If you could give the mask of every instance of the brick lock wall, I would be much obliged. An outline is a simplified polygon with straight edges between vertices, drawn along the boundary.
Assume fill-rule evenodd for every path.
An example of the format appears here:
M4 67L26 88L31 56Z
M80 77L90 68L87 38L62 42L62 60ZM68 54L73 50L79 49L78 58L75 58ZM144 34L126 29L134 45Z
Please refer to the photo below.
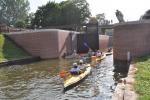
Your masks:
M105 35L99 35L99 49L102 50L106 50L108 48L109 44L109 36Z
M132 59L133 58L143 56L150 53L150 21L137 21L133 22L129 22L120 24L116 24L114 27L113 44L114 56L114 60L122 60L126 61L127 59L127 52L130 51Z
M60 56L63 56L64 52L69 53L69 54L72 53L72 50L71 45L72 47L71 42L72 42L71 37L69 34L70 33L69 30L67 34L66 35L66 31L58 31L58 44L59 48L58 51Z
M12 38L16 43L22 47L32 55L35 56L39 56L44 59L51 58L56 58L60 57L65 53L67 53L67 49L65 49L71 45L67 44L69 43L69 39L66 39L70 37L69 36L70 32L68 31L52 29L45 29L43 30L28 31L20 32L10 33L8 34L10 38Z

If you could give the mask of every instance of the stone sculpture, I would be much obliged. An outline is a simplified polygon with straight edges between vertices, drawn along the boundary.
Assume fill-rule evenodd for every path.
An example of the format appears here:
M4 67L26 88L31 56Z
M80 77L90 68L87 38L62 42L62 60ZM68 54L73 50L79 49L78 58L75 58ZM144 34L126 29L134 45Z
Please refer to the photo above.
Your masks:
M115 13L117 18L119 22L119 23L124 22L125 22L123 18L123 15L121 11L117 10L116 9L116 13Z

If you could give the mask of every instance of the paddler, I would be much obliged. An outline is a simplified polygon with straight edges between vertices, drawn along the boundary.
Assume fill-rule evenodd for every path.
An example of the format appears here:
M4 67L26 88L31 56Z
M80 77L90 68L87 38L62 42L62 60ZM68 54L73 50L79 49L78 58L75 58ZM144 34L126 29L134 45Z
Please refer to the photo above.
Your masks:
M108 51L106 52L111 52L112 50L112 48L108 48Z
M93 56L92 55L92 51L93 50L89 49L88 54L89 57Z
M78 65L80 70L82 71L80 72L84 72L86 69L86 68L84 64L83 60L79 60L79 65Z
M70 71L71 75L79 75L80 74L80 70L77 64L78 63L73 63L73 69L72 67Z
M98 57L101 57L102 55L102 53L99 49L96 53L97 58Z

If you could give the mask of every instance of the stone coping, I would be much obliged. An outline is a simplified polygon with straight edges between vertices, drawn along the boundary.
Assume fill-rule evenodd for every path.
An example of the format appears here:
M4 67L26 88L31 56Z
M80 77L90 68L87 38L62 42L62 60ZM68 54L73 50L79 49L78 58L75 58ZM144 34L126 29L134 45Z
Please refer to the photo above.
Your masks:
M120 79L118 84L117 85L114 93L112 97L112 100L137 100L138 95L136 94L133 88L133 86L135 81L134 77L135 79L135 74L137 70L137 69L134 64L131 64L129 68L129 71L127 77Z
M149 23L150 25L150 20L141 20L137 21L132 21L119 23L114 24L113 28L114 27L125 25L132 25L141 24L145 24Z
M57 33L66 32L70 32L78 34L81 32L71 31L67 30L55 29L37 29L35 30L28 30L16 32L4 33L9 35L10 34L18 34L31 33Z

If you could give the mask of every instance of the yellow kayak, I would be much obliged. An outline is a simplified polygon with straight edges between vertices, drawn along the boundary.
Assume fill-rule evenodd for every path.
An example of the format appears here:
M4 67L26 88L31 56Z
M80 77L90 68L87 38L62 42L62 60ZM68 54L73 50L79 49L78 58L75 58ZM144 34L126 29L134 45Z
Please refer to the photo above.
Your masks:
M89 64L85 65L87 66L86 70L84 70L86 71L78 75L73 75L68 79L64 81L64 90L65 90L70 87L74 85L83 79L90 74L91 70L91 65Z
M105 53L101 56L103 57L100 57L96 58L96 61L100 61L106 58L106 54Z
M106 54L105 52L106 56L111 55L114 53L112 52L106 52Z

